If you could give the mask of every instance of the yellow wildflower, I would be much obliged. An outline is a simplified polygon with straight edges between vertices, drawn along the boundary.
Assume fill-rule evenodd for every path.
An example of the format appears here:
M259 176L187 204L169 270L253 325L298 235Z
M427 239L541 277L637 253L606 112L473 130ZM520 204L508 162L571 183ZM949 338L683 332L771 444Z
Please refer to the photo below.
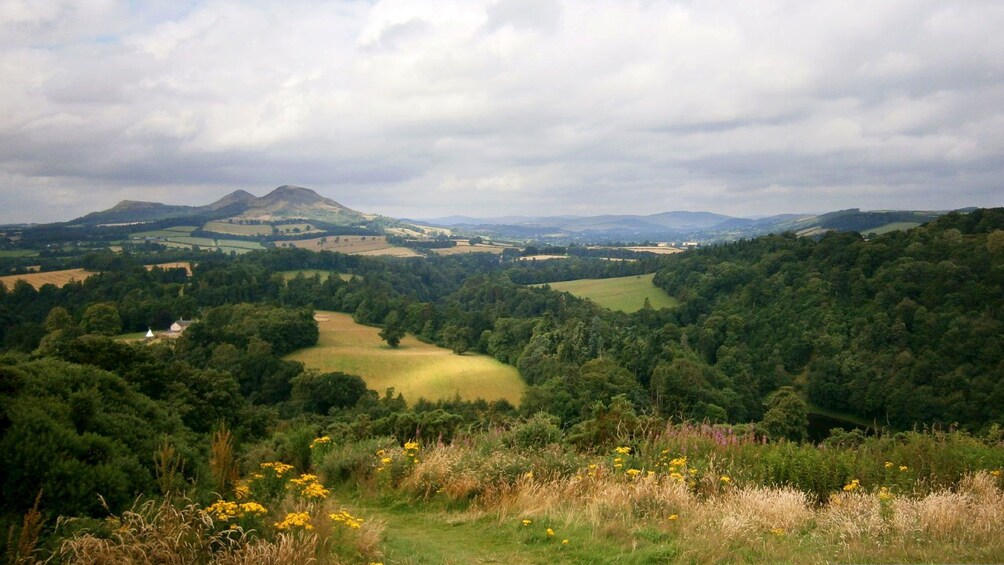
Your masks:
M843 489L846 492L851 492L858 489L860 487L860 483L858 479L852 479L852 481L844 486Z
M532 524L532 520L528 519L523 519L522 521L522 525L524 526L528 526Z
M302 496L309 499L324 499L329 495L330 491L322 486L324 485L317 482L306 485L301 492Z
M729 483L733 480L731 478L725 475L724 475L720 477L720 481L723 483Z
M287 514L286 518L282 521L276 524L276 528L282 530L288 529L296 527L312 531L313 527L309 522L311 518L307 512L293 512Z
M771 530L772 535L780 536L784 534L785 530L784 529L779 527L776 527Z
M317 476L312 474L303 474L298 478L290 480L290 483L295 484L301 486L317 481Z
M260 504L256 502L247 502L239 505L241 514L267 514L267 509Z
M893 495L888 488L883 486L880 490L877 496L878 496L879 500L884 502L892 499Z
M281 476L287 472L293 469L293 466L291 465L279 462L266 462L259 465L263 469L272 469L277 475Z
M548 537L552 537L556 534L555 533L552 528L547 528L546 530L546 534Z
M895 464L890 461L886 461L884 465L886 469L892 468L894 465Z
M385 457L381 459L381 463L384 464L388 464L392 462L392 459L388 457Z
M569 540L566 538L567 539L563 539L561 543L564 545L568 545L569 544Z
M615 448L615 452L619 454L625 455L630 453L632 448L628 447L624 446L625 447L619 447Z
M1000 477L1002 473L1002 471L998 469L997 470L993 470L990 474L995 477Z
M667 520L672 521L674 521L678 519L680 517L676 514L673 514L669 516L668 515Z
M206 508L206 512L214 516L218 520L223 521L227 521L233 518L238 517L240 512L237 504L238 503L220 500Z
M235 486L235 495L238 500L244 499L250 496L250 489L248 485L243 483L240 483Z
M672 459L669 463L670 466L679 467L685 467L687 464L687 456Z
M908 470L908 467L904 465L900 465L902 466L899 466L899 471L903 472Z
M318 446L328 444L332 441L329 436L323 436L313 440L310 445L310 448L313 449Z
M627 470L626 473L629 477L634 478L641 474L641 471L637 469L632 468Z

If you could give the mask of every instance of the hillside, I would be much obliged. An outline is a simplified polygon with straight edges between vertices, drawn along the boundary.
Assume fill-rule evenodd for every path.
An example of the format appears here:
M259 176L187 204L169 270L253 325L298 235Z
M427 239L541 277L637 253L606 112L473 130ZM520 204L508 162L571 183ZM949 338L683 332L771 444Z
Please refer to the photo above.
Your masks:
M940 211L863 211L858 208L819 214L781 214L756 219L733 217L705 212L674 211L647 215L603 215L587 217L573 216L477 218L462 216L454 216L424 221L435 226L451 227L458 232L524 240L530 239L558 243L597 243L615 241L694 241L704 243L731 241L773 233L794 232L803 235L818 235L832 230L868 233L875 230L906 229L935 219L945 213Z
M70 225L93 226L100 225L142 223L159 220L197 218L202 222L227 219L269 222L282 220L303 219L319 221L338 226L356 225L375 220L377 216L364 214L318 194L311 189L283 184L262 197L257 197L243 190L237 190L212 203L201 206L182 206L168 205L152 202L123 201L108 210L92 213L71 221Z

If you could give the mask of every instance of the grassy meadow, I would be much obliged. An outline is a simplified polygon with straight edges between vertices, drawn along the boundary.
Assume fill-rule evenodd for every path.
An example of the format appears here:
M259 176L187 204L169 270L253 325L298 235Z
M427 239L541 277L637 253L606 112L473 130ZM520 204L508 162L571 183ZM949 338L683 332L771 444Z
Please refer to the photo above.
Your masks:
M305 223L293 223L277 225L262 224L256 225L235 224L223 221L212 221L206 223L202 228L204 231L223 234L247 236L261 236L272 235L274 231L273 228L277 228L280 232L285 233L290 232L295 229L301 230L297 233L308 233L317 231L313 225Z
M167 238L183 236L187 236L193 231L197 229L197 226L174 226L158 230L137 232L131 234L131 238L144 238L148 237L155 238Z
M516 369L487 356L471 354L456 355L452 351L422 342L410 335L404 338L398 348L392 348L380 339L378 328L356 324L350 315L341 313L317 311L320 334L318 346L298 351L287 357L321 371L337 371L358 375L366 381L367 387L382 393L391 386L411 403L423 397L430 400L453 398L457 394L466 399L507 400L517 405L525 386Z
M452 255L474 253L488 253L501 254L507 247L502 245L482 244L471 245L468 240L461 240L453 247L431 249L431 252L437 255Z
M861 231L867 235L873 234L876 235L880 235L894 231L905 231L919 226L922 224L918 222L894 222L871 229Z
M724 427L685 424L650 430L644 437L621 437L621 443L583 453L567 448L557 428L538 420L464 436L449 444L375 438L357 441L335 435L302 435L310 459L301 469L276 461L267 449L249 457L232 493L197 504L181 496L136 503L132 511L105 520L64 539L56 552L63 564L137 562L137 556L158 555L160 561L222 564L314 562L320 565L462 565L467 563L637 565L712 563L996 563L1004 561L1004 488L1001 445L957 433L911 433L865 439L856 448L764 442ZM822 475L829 484L811 486Z
M360 236L344 235L342 236L330 236L301 240L277 241L276 245L283 248L288 246L317 251L325 250L356 255L411 257L420 255L412 249L394 246L387 242L385 236Z
M676 307L677 301L652 283L654 274L634 276L603 279L586 279L552 283L548 284L554 290L571 293L576 296L590 300L605 308L627 312L634 312L639 310L643 307L645 299L648 298L652 307L656 309Z

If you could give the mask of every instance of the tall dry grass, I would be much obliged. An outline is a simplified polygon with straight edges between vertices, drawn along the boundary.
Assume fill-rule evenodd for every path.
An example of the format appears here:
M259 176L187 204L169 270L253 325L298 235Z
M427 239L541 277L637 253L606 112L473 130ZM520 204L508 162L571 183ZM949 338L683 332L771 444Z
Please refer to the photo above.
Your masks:
M235 455L232 434L224 422L221 422L213 435L210 448L210 457L209 462L210 472L213 478L216 490L221 496L229 493L239 477L239 465Z
M79 533L63 541L53 558L65 564L156 564L179 565L196 563L210 565L284 565L303 564L336 565L379 556L379 541L382 535L382 523L366 523L350 538L323 517L335 507L327 503L314 508L313 530L296 529L276 532L258 532L215 523L212 516L195 504L178 505L167 499L139 504L131 510L106 519L107 531Z
M1004 562L1004 495L999 478L984 471L966 475L955 487L932 490L927 484L908 488L898 483L885 490L856 488L848 492L840 491L821 503L816 493L789 486L773 486L721 478L726 465L709 458L700 474L681 481L664 472L633 474L600 463L571 473L529 467L513 479L496 471L500 460L512 465L525 460L518 454L503 452L483 456L472 446L431 446L423 452L421 461L393 488L421 498L443 497L457 501L470 501L470 510L497 517L501 524L515 524L526 518L592 529L596 534L627 545L654 529L680 541L682 561L730 561L742 554L742 560L803 562L842 561L863 562L884 561L915 562L919 561Z
M42 491L39 491L32 507L23 517L21 527L17 529L12 525L8 532L5 556L6 562L11 565L27 565L37 563L36 557L38 552L39 539L43 529L45 520L40 510Z

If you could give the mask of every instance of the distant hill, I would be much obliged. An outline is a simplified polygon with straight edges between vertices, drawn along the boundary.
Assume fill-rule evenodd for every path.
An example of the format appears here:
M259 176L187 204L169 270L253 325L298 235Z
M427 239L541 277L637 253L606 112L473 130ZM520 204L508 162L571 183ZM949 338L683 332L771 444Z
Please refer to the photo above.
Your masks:
M701 211L670 211L647 215L547 216L512 216L481 218L458 216L424 220L417 223L449 228L458 233L519 241L534 240L561 243L587 243L655 241L700 242L731 241L771 233L794 232L801 235L814 236L831 230L859 232L865 234L907 229L935 219L946 212L847 209L823 214L784 214L755 219L729 216ZM87 226L148 223L177 220L199 225L216 220L257 223L272 223L290 220L304 220L331 227L349 227L373 230L393 226L405 226L406 222L354 210L305 187L283 185L258 198L245 190L237 190L212 203L201 206L184 206L126 200L107 210L86 215L67 224Z
M783 214L756 219L733 217L706 212L675 211L646 215L604 215L587 217L573 216L477 218L461 216L424 220L427 224L453 228L458 231L504 238L529 239L564 242L641 241L645 240L714 242L734 240L772 233L793 232L805 235L817 235L831 230L860 232L866 234L913 227L937 218L947 212L942 211L862 211L857 208L821 214Z
M333 200L323 197L310 189L284 184L262 197L256 197L245 190L237 190L210 204L202 206L183 206L125 200L110 209L85 215L70 222L71 225L98 225L140 223L172 219L196 218L200 221L219 220L224 219L270 221L301 219L319 221L334 225L352 225L365 223L378 218L349 208Z

